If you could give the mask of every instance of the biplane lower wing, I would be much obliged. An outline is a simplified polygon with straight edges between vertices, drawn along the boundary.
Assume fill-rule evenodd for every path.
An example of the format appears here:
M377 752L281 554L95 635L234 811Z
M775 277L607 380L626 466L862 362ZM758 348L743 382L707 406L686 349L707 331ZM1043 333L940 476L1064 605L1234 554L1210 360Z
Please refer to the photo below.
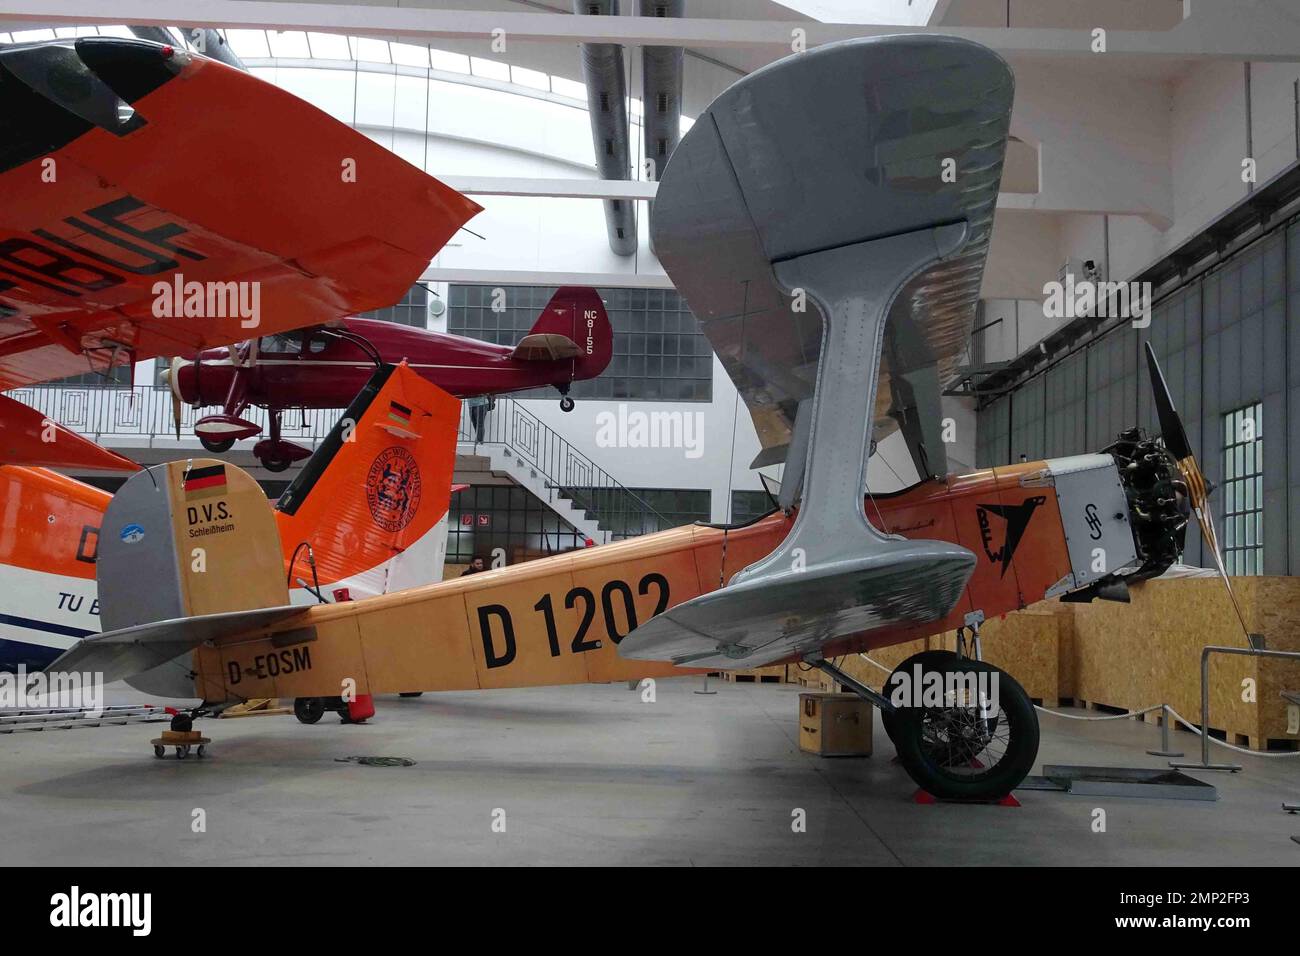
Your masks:
M791 570L780 577L731 585L665 611L626 637L619 649L622 657L639 660L667 660L679 666L727 669L755 667L817 650L831 638L887 626L928 624L942 620L959 599L975 567L975 556L966 548L943 542L927 542L924 548L902 547L855 559L847 559L808 570Z

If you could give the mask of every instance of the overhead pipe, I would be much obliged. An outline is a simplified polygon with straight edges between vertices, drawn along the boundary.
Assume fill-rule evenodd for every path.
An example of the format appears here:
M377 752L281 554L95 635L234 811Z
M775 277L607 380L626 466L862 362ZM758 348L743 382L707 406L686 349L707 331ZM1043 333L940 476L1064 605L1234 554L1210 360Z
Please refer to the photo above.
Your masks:
M623 49L619 44L581 43L581 54L584 80L587 90L589 114L597 169L604 180L625 180L629 178L631 162ZM604 203L609 243L615 255L631 256L637 250L637 236L633 200L608 198ZM578 15L608 16L617 15L616 0L573 0L574 13Z
M240 58L231 50L223 36L214 29L195 29L177 28L183 33L186 40L204 55L246 72L247 69ZM136 25L128 27L136 37L165 45L175 45L176 39L165 27Z
M683 83L683 48L648 46L643 49L643 120L644 156L654 165L646 170L658 181L668 160L680 139L681 108ZM639 14L644 17L679 18L684 16L685 0L639 0Z

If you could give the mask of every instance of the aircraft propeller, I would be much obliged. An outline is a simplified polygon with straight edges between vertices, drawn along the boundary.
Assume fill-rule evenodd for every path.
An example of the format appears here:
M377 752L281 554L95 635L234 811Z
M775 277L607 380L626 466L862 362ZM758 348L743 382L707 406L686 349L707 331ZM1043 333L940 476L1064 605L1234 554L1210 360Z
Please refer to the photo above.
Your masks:
M185 363L181 357L174 357L169 368L163 370L161 377L162 382L168 387L171 393L172 420L177 440L181 438L182 410L182 399L179 388L178 373L180 365Z
M1250 633L1222 559L1208 498L1213 489L1196 460L1181 419L1174 406L1171 395L1151 344L1147 341L1145 348L1154 401L1164 446L1176 460L1185 481L1188 496L1205 544L1213 556L1216 567L1228 593L1241 626L1249 639Z

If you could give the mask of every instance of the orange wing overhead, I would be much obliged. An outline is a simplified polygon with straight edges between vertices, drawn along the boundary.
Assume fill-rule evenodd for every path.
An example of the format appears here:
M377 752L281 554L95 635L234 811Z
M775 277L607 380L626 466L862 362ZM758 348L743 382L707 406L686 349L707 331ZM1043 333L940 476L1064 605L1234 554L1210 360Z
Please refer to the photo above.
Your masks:
M0 98L6 103L0 134L0 389L293 329L388 305L401 297L450 237L482 208L309 103L222 63L139 40L86 38L8 48L0 54Z

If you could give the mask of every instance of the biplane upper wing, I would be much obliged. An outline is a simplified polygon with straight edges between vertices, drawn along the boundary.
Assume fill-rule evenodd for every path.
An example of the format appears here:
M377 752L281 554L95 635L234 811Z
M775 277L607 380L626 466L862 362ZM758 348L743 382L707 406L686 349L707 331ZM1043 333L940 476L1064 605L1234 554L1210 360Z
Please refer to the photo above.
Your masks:
M793 657L811 658L833 640L890 626L931 624L944 618L958 602L975 565L974 553L952 542L883 535L865 518L863 490L878 395L890 395L922 476L944 473L945 463L939 428L937 367L966 340L982 273L1005 148L1013 90L1012 71L998 55L970 41L937 36L890 36L830 44L777 62L742 79L715 100L679 144L661 180L650 226L658 255L698 318L749 407L766 451L780 461L783 445L791 449L782 483L803 490L795 525L774 551L735 574L725 587L673 607L637 628L620 643L621 656L709 667L747 667ZM889 358L890 389L878 379L882 354Z
M442 246L481 207L345 125L287 92L214 60L138 39L92 38L10 46L0 54L0 308L0 389L196 350L322 322L391 304L404 294Z
M750 410L763 450L755 465L784 462L800 404L814 395L823 321L813 305L774 281L772 263L808 248L805 238L825 249L850 237L863 240L906 232L921 223L966 221L969 235L961 253L918 274L897 294L889 313L875 416L878 436L900 424L921 477L943 475L947 468L939 428L939 386L970 339L1001 175L1013 92L1012 72L993 54L973 55L971 44L941 37L897 36L872 39L855 54L825 46L809 52L802 70L786 60L756 72L721 95L674 151L659 190L686 189L688 201L656 204L651 229L659 259L690 306Z

